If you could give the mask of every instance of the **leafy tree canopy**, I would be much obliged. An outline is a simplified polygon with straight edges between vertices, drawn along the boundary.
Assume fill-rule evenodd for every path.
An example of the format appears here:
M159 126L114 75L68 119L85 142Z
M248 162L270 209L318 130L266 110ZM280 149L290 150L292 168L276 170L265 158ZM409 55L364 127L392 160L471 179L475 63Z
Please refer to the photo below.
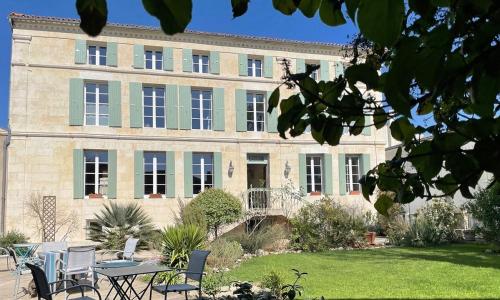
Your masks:
M375 167L362 178L362 191L366 200L377 189L395 192L397 203L409 203L417 197L430 198L441 195L452 195L459 191L466 197L472 197L470 188L475 186L484 172L492 173L495 181L500 181L500 93L500 2L493 0L273 0L274 8L287 16L299 11L310 19L318 13L322 22L329 26L341 26L350 18L358 28L360 33L350 46L351 60L343 75L332 81L316 82L307 76L315 69L310 67L304 74L292 74L287 61L283 61L286 74L282 84L290 89L299 88L300 92L285 99L281 99L278 87L269 99L269 111L280 108L278 123L279 135L284 138L299 136L310 126L312 135L319 144L338 145L344 128L348 128L351 135L359 135L364 127L375 126L378 130L391 121L390 130L393 137L403 143L394 158ZM191 20L192 0L142 0L145 9L160 21L162 30L169 35L182 32ZM81 28L90 35L98 35L106 22L107 14L106 0L77 0L77 8L82 20ZM231 0L234 18L243 15L251 4L249 0ZM417 116L433 119L432 125L415 125ZM380 203L377 207L384 215L392 203ZM381 92L385 101L377 101L374 95ZM432 136L424 140L419 136ZM416 168L406 168L409 163ZM464 148L467 143L473 146Z

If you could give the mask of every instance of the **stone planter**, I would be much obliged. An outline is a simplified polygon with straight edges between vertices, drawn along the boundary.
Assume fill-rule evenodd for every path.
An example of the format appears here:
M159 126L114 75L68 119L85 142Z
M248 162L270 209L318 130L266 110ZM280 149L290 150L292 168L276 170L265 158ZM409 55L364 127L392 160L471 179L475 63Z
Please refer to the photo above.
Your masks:
M101 194L89 194L89 198L92 199L96 199L103 198L103 195Z
M149 194L149 198L152 199L158 199L162 198L162 195L160 194Z
M365 237L367 241L370 245L374 245L375 243L376 236L376 232L367 232L365 235Z

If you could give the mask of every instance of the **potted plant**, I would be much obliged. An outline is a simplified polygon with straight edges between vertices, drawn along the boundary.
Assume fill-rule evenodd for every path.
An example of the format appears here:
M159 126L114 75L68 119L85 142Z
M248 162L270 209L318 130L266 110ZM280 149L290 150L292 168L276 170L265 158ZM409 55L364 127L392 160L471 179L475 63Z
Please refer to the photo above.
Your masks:
M162 194L161 194L155 193L157 194L149 194L149 198L152 199L158 199L162 198Z
M90 195L89 193L89 198L92 199L103 198L103 195L98 193L97 194L95 193L91 193Z

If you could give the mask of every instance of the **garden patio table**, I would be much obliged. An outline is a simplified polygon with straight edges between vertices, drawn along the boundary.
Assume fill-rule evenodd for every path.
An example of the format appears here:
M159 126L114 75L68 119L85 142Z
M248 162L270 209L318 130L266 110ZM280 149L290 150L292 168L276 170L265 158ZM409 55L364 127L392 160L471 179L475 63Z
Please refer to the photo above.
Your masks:
M164 265L154 264L139 264L138 262L126 261L116 261L112 262L105 262L95 265L94 268L95 272L108 278L111 283L112 288L105 299L110 299L108 298L114 288L116 294L113 299L117 297L128 300L135 299L139 300L143 298L147 291L152 285L155 278L158 273L172 270L171 268ZM133 286L134 282L139 275L144 275L146 274L152 274L151 278L145 288L138 292ZM121 284L117 280L124 280ZM128 295L130 291L130 296Z

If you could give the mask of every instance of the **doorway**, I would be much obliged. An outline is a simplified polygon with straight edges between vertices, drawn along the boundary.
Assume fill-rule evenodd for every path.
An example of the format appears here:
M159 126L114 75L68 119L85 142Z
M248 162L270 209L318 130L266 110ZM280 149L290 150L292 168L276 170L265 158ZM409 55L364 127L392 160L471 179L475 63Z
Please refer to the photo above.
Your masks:
M258 208L266 208L267 206L269 197L268 196L269 179L268 172L268 154L247 154L247 177L248 199L248 204L249 208L257 209Z

